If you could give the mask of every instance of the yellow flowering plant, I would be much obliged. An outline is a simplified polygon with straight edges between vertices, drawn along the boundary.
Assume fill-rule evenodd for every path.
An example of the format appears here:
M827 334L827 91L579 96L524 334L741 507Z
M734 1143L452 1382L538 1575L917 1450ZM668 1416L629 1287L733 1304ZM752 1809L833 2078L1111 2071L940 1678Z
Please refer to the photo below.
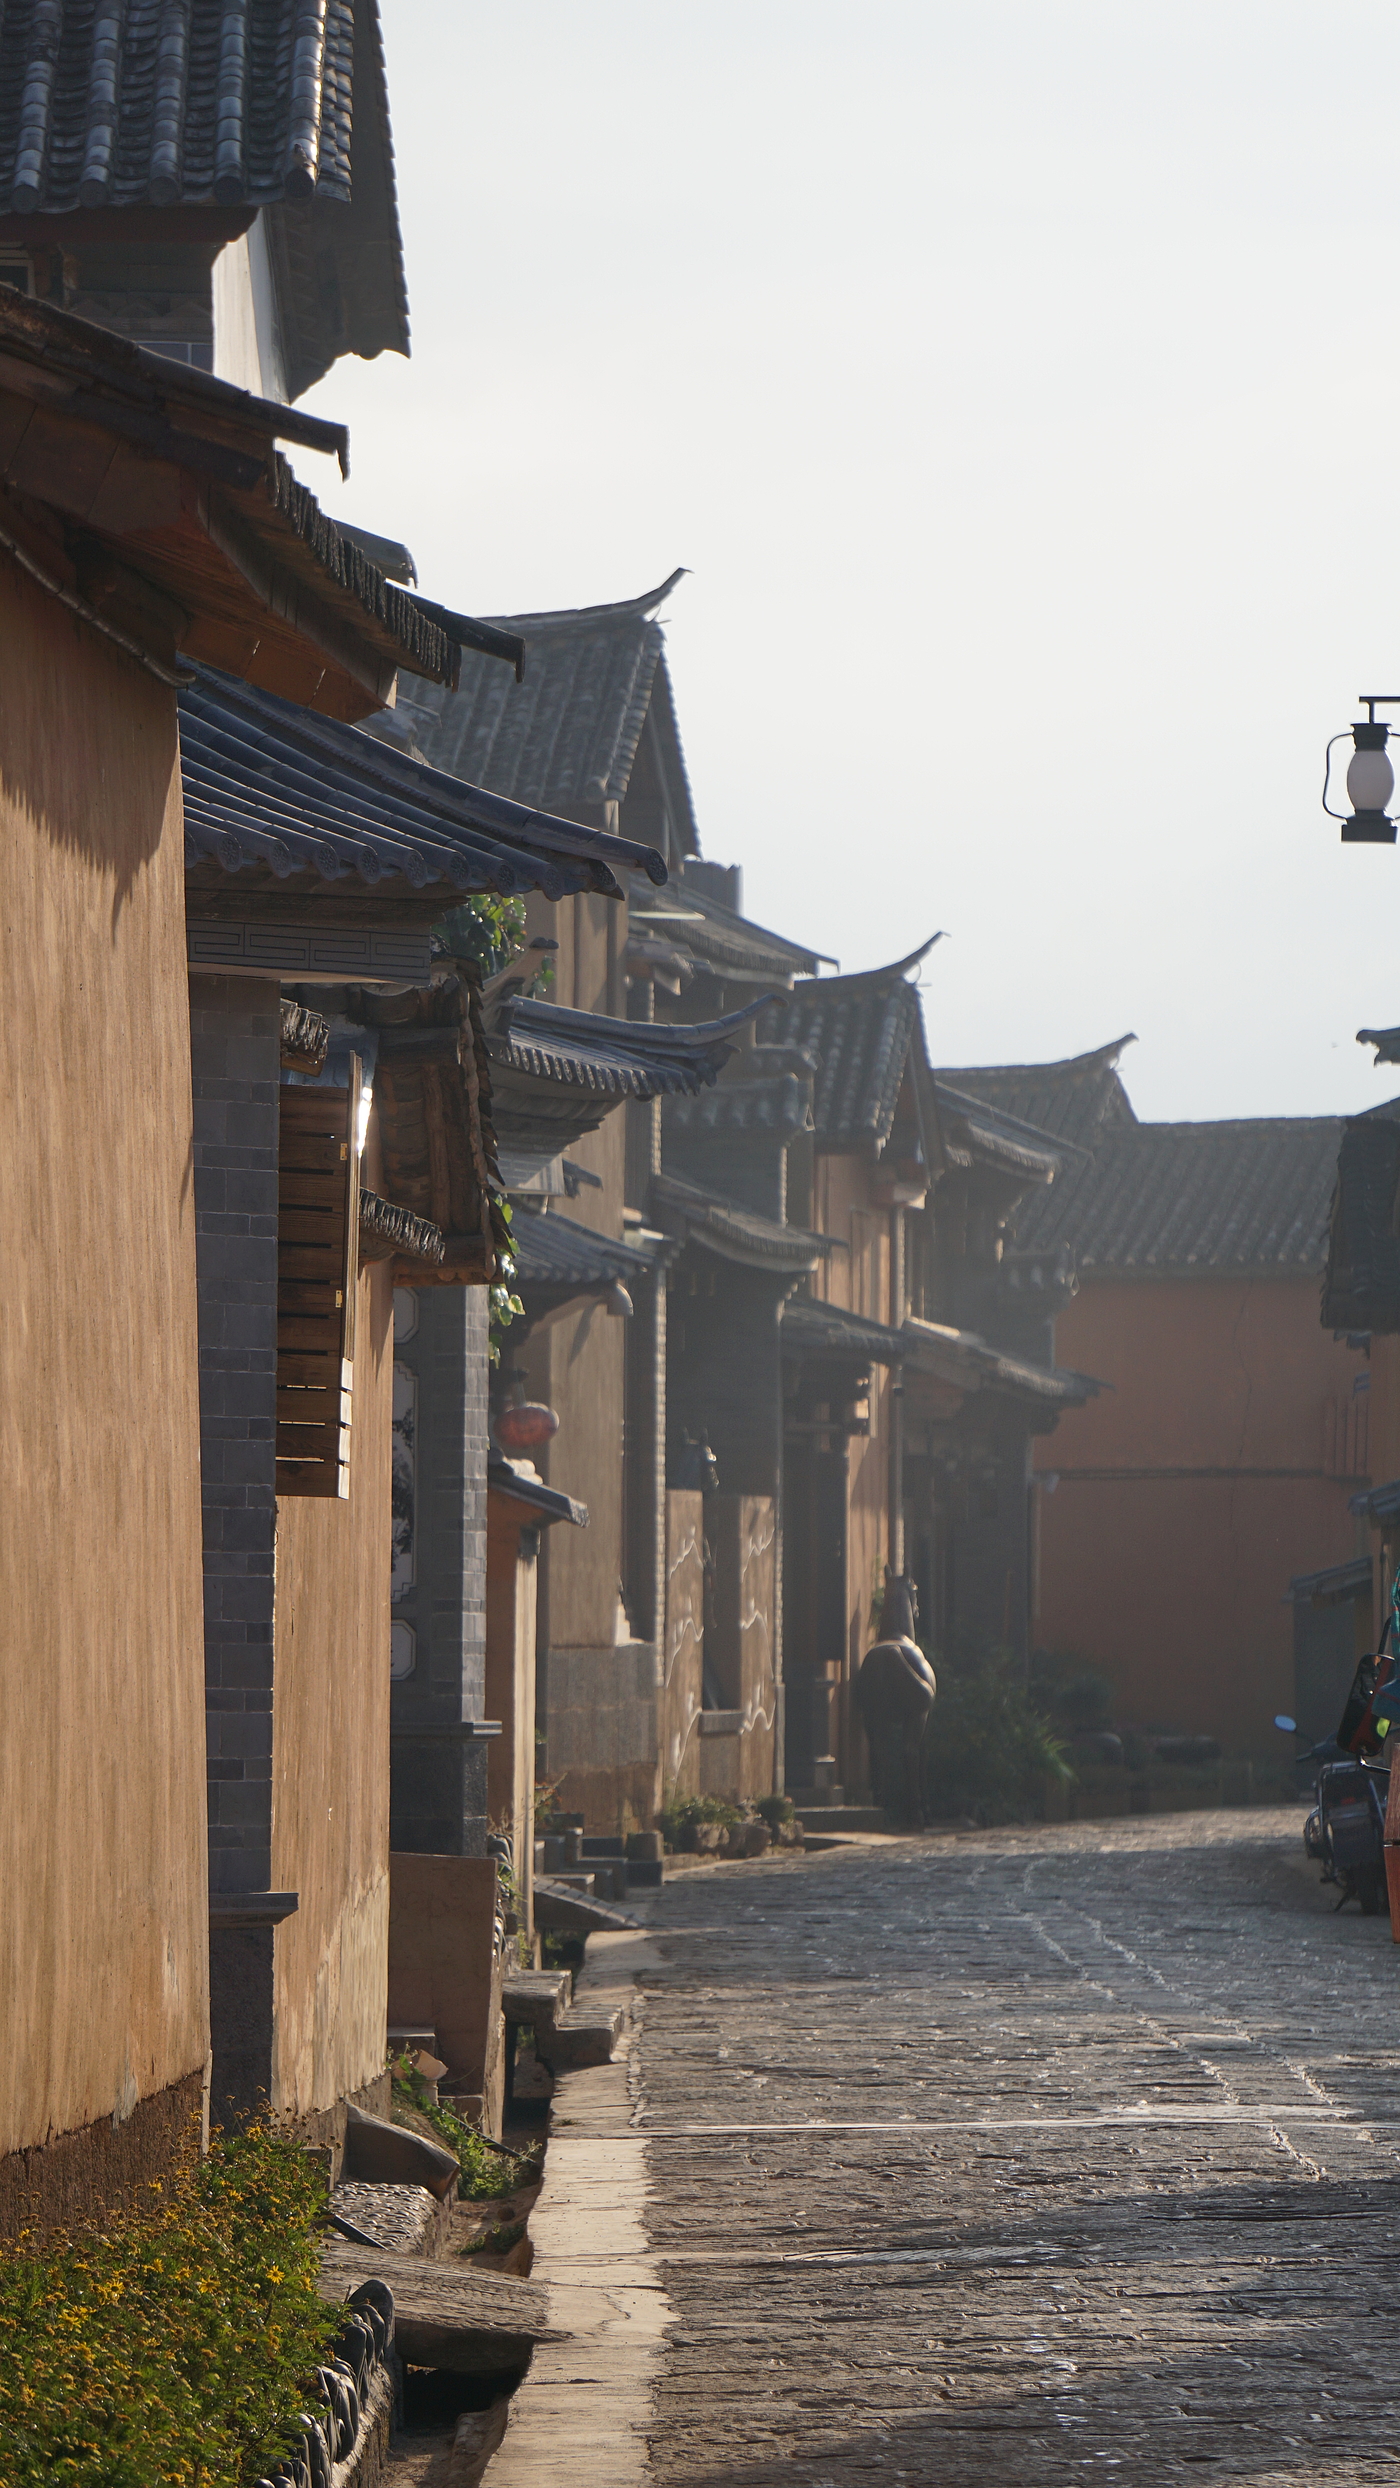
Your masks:
M202 2160L195 2144L170 2178L88 2231L39 2244L27 2238L0 2247L0 2482L19 2488L250 2488L299 2435L296 2420L337 2329L338 2317L316 2297L316 2225L326 2200L321 2172L302 2150L256 2125L216 2141Z

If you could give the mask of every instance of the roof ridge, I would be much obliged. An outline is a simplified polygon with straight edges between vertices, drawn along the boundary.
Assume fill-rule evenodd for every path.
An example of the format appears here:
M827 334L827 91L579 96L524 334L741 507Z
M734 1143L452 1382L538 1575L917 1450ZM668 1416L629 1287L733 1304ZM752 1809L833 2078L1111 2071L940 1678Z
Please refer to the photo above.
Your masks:
M922 945L902 959L879 968L850 972L832 977L798 980L798 984L820 985L824 993L833 993L837 988L852 989L863 986L873 988L908 981L908 971L920 963L937 942L946 937L942 930L931 935Z
M521 628L529 623L543 630L551 625L561 629L572 624L594 624L606 618L634 615L639 619L651 619L659 606L689 571L681 565L659 586L633 598L617 600L584 607L543 609L506 615L493 615L487 618L498 625Z
M1086 1076L1095 1071L1116 1068L1119 1057L1128 1044L1139 1041L1133 1031L1103 1046L1072 1057L1035 1062L946 1066L939 1074L953 1080L960 1076L1017 1078L1058 1076L1065 1077Z

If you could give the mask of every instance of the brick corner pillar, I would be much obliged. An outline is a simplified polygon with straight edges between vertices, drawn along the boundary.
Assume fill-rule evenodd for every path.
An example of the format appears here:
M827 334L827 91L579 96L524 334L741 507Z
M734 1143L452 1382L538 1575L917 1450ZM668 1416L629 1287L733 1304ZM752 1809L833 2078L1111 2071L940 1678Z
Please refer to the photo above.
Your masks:
M488 1830L487 1741L480 1733L485 1705L489 1306L482 1287L425 1287L412 1292L413 1328L396 1320L396 1384L406 1384L412 1424L396 1435L396 1503L409 1514L411 1545L395 1591L392 1614L411 1664L393 1683L391 1717L390 1841L392 1852L483 1857Z
M196 975L191 981L193 1158L199 1334L211 1951L212 2110L248 2111L271 2086L274 1921L258 1922L257 1895L267 1899L271 1873L278 1163L280 999L276 985L251 978Z

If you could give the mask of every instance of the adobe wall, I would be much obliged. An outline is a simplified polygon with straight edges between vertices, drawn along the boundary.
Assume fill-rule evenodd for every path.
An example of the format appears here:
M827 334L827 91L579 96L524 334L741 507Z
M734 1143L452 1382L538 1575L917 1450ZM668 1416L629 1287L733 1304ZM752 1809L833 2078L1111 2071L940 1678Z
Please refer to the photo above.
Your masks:
M434 2029L438 2054L449 2070L442 2085L487 2134L500 2134L504 2075L504 2031L501 2008L503 1963L496 1939L497 1868L495 1859L394 1852L392 1860L392 1908L388 1923L388 2020L396 2028L425 2023Z
M160 2167L198 2109L207 2047L207 1924L196 1315L182 825L173 696L0 561L0 624L5 652L0 782L5 868L0 904L0 1257L0 1447L5 1487L0 1496L0 1696L6 1730L0 1752L0 2223L86 2209Z
M519 1359L528 1374L527 1394L552 1406L561 1418L558 1435L532 1457L549 1484L583 1502L590 1512L587 1529L564 1527L548 1532L541 1555L542 1636L551 1651L612 1642L619 1629L619 1594L624 1571L622 1535L625 1319L609 1313L602 1301L588 1300L530 1339ZM507 1332L502 1361L517 1354ZM581 1205L569 1202L570 1216Z
M550 1649L546 1772L550 1781L562 1780L557 1799L562 1811L582 1813L589 1831L604 1834L652 1826L661 1798L661 1759L658 1744L659 1657L652 1643L626 1641L590 1649Z
M706 1668L718 1695L722 1713L736 1714L736 1726L729 1740L707 1735L701 1749L701 1785L705 1792L750 1801L773 1792L779 1700L777 1664L777 1509L774 1497L714 1494L705 1497L705 1527L714 1567L713 1626L705 1651Z
M355 1336L349 1497L341 1500L283 1495L278 1499L272 1865L272 1888L298 1892L299 1909L276 1930L273 2102L280 2113L302 2118L377 2079L384 2063L388 1944L389 1569L392 1390L392 1292L388 1262L361 1269Z
M1124 1720L1216 1736L1235 1750L1273 1751L1272 1716L1292 1701L1292 1615L1284 1596L1291 1575L1346 1561L1362 1549L1346 1503L1361 1483L1365 1439L1351 1385L1364 1366L1320 1325L1316 1282L1310 1278L1115 1282L1089 1278L1057 1323L1056 1359L1114 1386L1036 1443L1037 1586L1034 1637L1042 1645L1079 1651L1110 1678Z
M703 1698L705 1497L697 1490L669 1490L665 1497L666 1549L665 1644L659 1732L662 1799L698 1794L700 1787L699 1715Z

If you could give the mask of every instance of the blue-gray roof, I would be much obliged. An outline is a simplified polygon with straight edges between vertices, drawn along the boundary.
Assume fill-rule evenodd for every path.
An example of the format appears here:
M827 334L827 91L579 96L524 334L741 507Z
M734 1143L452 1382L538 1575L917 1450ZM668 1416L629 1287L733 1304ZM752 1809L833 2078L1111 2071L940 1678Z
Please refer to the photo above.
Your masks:
M416 684L400 698L405 719L434 766L551 811L597 815L600 806L626 799L642 732L653 700L662 707L678 847L695 852L698 840L664 657L664 634L655 612L681 572L653 591L616 604L492 618L525 639L524 680L517 686L489 664L464 661L458 693L444 701L427 685Z
M187 871L206 884L228 874L246 875L250 886L296 879L347 884L351 893L391 882L397 902L423 894L417 915L439 915L463 894L541 892L554 899L582 890L619 895L615 867L637 866L664 880L665 867L652 851L543 813L427 768L374 737L205 668L179 697Z

